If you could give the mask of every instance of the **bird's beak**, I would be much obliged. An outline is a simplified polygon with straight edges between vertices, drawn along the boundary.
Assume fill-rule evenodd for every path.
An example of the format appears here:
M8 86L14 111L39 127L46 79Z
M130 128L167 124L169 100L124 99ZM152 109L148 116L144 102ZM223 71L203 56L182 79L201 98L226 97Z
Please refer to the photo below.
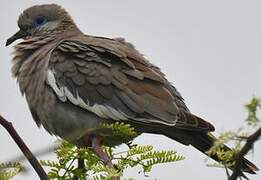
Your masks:
M6 46L10 45L12 43L18 39L25 38L28 34L26 31L20 30L19 31L9 38L6 42Z

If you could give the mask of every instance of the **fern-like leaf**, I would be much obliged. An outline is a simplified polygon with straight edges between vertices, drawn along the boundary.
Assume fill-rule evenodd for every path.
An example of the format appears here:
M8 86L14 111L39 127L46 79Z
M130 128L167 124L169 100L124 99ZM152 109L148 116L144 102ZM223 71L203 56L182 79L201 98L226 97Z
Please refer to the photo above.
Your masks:
M0 166L0 180L8 180L12 178L17 175L17 174L23 170L23 168L20 163L16 162L10 162L6 163L1 163Z

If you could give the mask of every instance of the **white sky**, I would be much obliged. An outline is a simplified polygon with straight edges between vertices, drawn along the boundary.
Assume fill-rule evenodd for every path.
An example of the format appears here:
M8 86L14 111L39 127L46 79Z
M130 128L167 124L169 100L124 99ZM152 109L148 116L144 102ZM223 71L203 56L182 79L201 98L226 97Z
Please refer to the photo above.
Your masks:
M148 57L150 61L159 66L167 76L181 92L192 112L207 119L215 125L217 133L227 130L236 129L241 126L246 115L243 105L254 95L261 96L261 86L260 82L261 70L261 20L261 1L255 0L248 1L244 0L185 0L181 1L175 0L156 1L148 0L109 0L105 1L99 0L72 1L66 0L55 1L3 0L0 3L0 19L1 23L0 46L0 90L0 113L10 120L31 149L36 150L47 147L53 144L55 138L50 136L44 129L38 129L32 119L24 99L20 94L18 87L10 72L11 48L4 47L6 39L18 30L16 23L18 15L26 8L34 4L40 4L54 2L58 3L68 10L82 31L91 34L113 37L121 36L135 44L138 49ZM185 156L186 160L176 163L155 167L147 178L143 177L133 170L127 171L125 177L135 177L139 179L156 179L168 180L177 179L182 180L186 179L215 180L225 179L225 170L206 167L204 160L205 156L193 148L182 145L162 136L148 135L143 135L136 139L136 143L153 145L158 149L175 149L181 154ZM0 162L22 154L4 129L0 126ZM254 162L261 168L261 142L255 145L255 156L249 156L250 160L254 157ZM31 180L38 179L35 172L31 171L14 179L26 179ZM261 179L261 172L257 175L250 177L254 180ZM41 158L46 159L51 157L46 156Z

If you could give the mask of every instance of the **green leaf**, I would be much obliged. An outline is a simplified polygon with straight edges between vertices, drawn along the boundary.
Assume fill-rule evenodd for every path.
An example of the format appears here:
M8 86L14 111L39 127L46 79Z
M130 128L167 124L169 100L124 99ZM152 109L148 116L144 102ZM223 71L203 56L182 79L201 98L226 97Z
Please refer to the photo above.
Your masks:
M129 142L136 137L137 137L137 134L135 130L131 125L120 122L115 122L117 123L109 124L101 124L97 130L99 135L104 137L104 144L110 145L110 147L113 143L118 144L123 143L127 143Z
M9 162L7 163L1 163L0 166L0 179L3 180L8 180L12 178L17 175L17 174L23 170L23 168L20 163L16 162Z
M76 176L80 179L92 179L96 180L101 179L110 179L113 177L122 177L124 172L127 168L132 167L141 166L144 172L149 172L154 165L157 164L172 162L177 161L184 159L182 156L177 155L176 151L154 151L153 146L149 145L129 145L130 148L126 151L114 153L117 149L109 146L102 146L103 151L105 151L111 158L115 168L109 168L103 164L103 162L88 148L78 148L70 143L65 141L59 140L58 142L59 144L55 151L57 157L57 161L41 160L41 164L49 169L48 176L52 179L70 179L74 176ZM130 125L118 122L112 124L102 124L97 130L99 135L101 135L106 145L106 137L108 139L107 144L111 141L115 142L116 141L124 143L129 143L137 134L134 129ZM84 167L78 168L75 160L84 158Z
M249 126L254 126L254 127L258 125L260 122L260 121L257 116L257 111L259 106L260 109L261 104L261 100L255 97L253 97L251 101L249 102L251 103L246 104L245 107L246 108L248 113L248 118L247 116L246 122L247 122Z
M240 128L236 131L228 131L224 132L219 136L214 144L206 153L210 155L216 155L223 162L219 163L208 164L208 166L213 167L227 167L225 168L233 167L235 164L234 158L239 151L240 151L248 137L251 133L247 131L251 130L254 131L260 125L260 121L258 117L257 116L257 112L258 110L261 106L261 100L255 97L253 97L249 103L245 105L246 110L247 108L248 115L246 119L247 126L245 127ZM229 151L223 149L225 143L230 143L232 142L234 144L233 148Z

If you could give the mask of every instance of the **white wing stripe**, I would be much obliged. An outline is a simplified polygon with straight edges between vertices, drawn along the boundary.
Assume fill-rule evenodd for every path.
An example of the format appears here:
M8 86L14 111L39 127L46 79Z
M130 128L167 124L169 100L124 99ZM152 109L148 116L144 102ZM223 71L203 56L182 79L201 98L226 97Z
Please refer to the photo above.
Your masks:
M107 105L101 105L95 104L92 106L88 106L89 102L87 102L85 103L81 97L79 95L77 89L76 90L76 99L73 95L68 89L67 87L58 87L56 82L55 75L54 77L55 72L49 69L47 75L47 82L51 87L54 91L61 101L65 102L67 99L72 103L94 113L99 116L103 118L109 119L110 118L116 120L126 120L129 118L128 117L125 113L118 111L115 109Z
M173 121L173 123L166 123L162 121L156 119L136 118L130 117L126 114L108 105L103 105L95 104L92 106L89 105L89 102L84 102L84 101L79 95L77 89L76 90L76 97L74 97L67 87L61 87L59 88L56 82L55 75L54 77L55 72L49 69L48 68L47 77L47 83L49 84L56 94L61 101L65 102L67 99L72 103L94 113L100 117L107 119L120 120L131 120L140 121L146 123L151 123L151 122L168 125L169 126L175 126L176 122L177 121Z
M66 101L66 97L65 97L63 89L59 89L56 83L55 76L54 78L54 73L50 70L48 70L47 73L47 80L48 80L47 82L52 88L55 92L57 96L58 96L60 100L64 102Z

